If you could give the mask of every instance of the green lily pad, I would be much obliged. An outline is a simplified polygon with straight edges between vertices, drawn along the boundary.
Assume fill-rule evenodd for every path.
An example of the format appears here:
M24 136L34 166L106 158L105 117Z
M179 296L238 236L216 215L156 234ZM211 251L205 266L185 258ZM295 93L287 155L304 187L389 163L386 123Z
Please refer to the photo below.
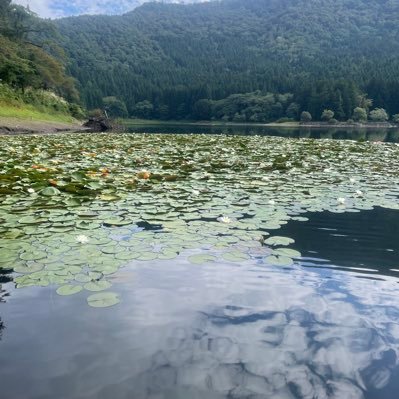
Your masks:
M288 248L279 248L273 251L273 253L274 255L290 257L291 258L299 258L302 256L300 252L299 251Z
M241 262L249 259L249 256L246 254L242 252L238 251L230 251L232 252L227 252L223 254L222 253L222 258L227 261L234 262Z
M275 246L281 245L283 246L287 246L295 242L295 240L291 238L287 237L277 236L272 236L265 240L265 244Z
M113 292L102 292L96 294L90 295L87 299L88 305L92 307L99 308L110 307L120 303L120 299L118 294Z
M47 253L43 251L32 250L21 254L20 257L20 259L27 261L33 261L43 259L47 257Z
M42 195L50 197L60 195L58 194L62 194L61 193L57 188L53 187L48 187L44 189L39 193Z
M188 257L189 262L190 262L194 264L202 264L211 262L215 262L217 259L215 256L207 254L195 254L197 255L192 255Z
M112 284L110 282L103 280L99 281L91 281L84 285L84 288L89 291L94 291L94 292L98 291L102 291L107 289L111 287Z
M277 266L290 266L294 263L292 259L288 257L284 256L279 256L271 255L266 258L266 262L269 264Z
M65 296L73 295L82 291L82 286L78 285L65 285L60 287L56 290L56 291L58 295Z

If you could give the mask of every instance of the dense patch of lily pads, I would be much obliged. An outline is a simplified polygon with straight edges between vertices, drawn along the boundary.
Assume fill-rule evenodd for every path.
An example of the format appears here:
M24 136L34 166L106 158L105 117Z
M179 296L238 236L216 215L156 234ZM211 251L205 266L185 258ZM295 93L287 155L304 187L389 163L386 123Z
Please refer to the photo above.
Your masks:
M265 137L190 135L89 135L71 135L0 137L0 268L17 273L14 280L17 288L54 285L58 295L71 295L86 291L88 305L95 307L113 306L121 301L118 294L108 291L111 285L107 277L133 262L163 261L167 263L182 257L194 265L221 261L239 263L255 259L267 265L289 266L302 255L291 247L295 240L278 236L278 229L290 220L306 220L306 212L357 212L379 206L399 210L399 146L395 144Z

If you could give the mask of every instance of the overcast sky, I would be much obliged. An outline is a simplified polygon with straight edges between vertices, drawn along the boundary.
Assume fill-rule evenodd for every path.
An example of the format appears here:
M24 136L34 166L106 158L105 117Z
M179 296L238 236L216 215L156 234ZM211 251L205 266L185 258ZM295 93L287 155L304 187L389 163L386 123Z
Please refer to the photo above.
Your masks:
M14 0L14 3L25 5L29 5L30 9L38 14L42 17L54 18L72 15L87 14L120 14L132 10L139 4L150 0ZM170 2L184 2L177 0L170 0Z

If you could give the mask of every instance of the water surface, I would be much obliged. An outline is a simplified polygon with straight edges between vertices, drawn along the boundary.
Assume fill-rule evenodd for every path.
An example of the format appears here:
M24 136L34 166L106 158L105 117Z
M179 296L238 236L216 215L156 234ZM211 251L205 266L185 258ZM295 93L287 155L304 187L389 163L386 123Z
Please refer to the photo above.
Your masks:
M343 214L312 214L308 222L290 221L281 232L296 237L295 248L302 251L303 258L290 268L272 267L255 258L241 264L225 262L209 265L192 265L182 260L170 263L166 268L164 263L131 264L112 277L115 289L123 293L124 301L117 307L98 310L82 306L83 295L65 298L55 295L53 290L40 287L15 291L11 283L4 284L2 288L10 294L0 306L4 330L0 344L0 362L1 398L67 398L309 398L368 398L397 399L399 367L397 358L399 338L398 251L399 212L379 209L357 213Z
M354 128L340 127L318 128L314 127L310 128L306 127L274 127L246 124L248 125L223 125L179 124L163 123L151 124L152 123L136 125L133 123L127 125L127 131L134 133L174 133L185 134L189 133L198 134L214 134L237 135L252 136L256 135L265 136L271 136L291 138L337 139L342 140L370 141L377 142L399 142L399 129L391 128L380 128L376 129L368 128Z

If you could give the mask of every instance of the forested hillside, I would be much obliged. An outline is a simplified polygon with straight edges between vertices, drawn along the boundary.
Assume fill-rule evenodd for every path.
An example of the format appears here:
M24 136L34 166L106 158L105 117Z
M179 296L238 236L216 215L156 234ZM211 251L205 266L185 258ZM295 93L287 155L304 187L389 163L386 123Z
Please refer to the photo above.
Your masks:
M50 37L55 37L57 33L55 26L49 22L41 19L24 7L12 4L10 0L0 0L0 104L3 110L7 107L19 107L31 104L35 111L62 113L70 114L78 117L82 115L80 107L74 103L79 102L79 94L76 88L74 79L66 74L64 63L65 55L62 49L56 45L54 40L49 40Z
M373 100L373 107L384 107L390 115L399 113L399 2L395 0L225 0L220 2L186 5L148 3L123 16L85 16L68 18L56 21L63 38L61 42L71 59L70 72L80 83L80 91L85 104L90 108L107 106L118 114L165 118L209 118L269 120L262 109L264 103L273 108L273 117L298 117L302 111L309 111L315 119L320 119L324 109L331 109L338 120L352 118L354 108L359 107L368 112L371 108L365 94ZM220 101L234 94L244 94L253 100L249 102L226 100L234 108L220 115ZM277 95L284 95L290 102L280 101ZM259 111L247 111L252 107L257 107Z

